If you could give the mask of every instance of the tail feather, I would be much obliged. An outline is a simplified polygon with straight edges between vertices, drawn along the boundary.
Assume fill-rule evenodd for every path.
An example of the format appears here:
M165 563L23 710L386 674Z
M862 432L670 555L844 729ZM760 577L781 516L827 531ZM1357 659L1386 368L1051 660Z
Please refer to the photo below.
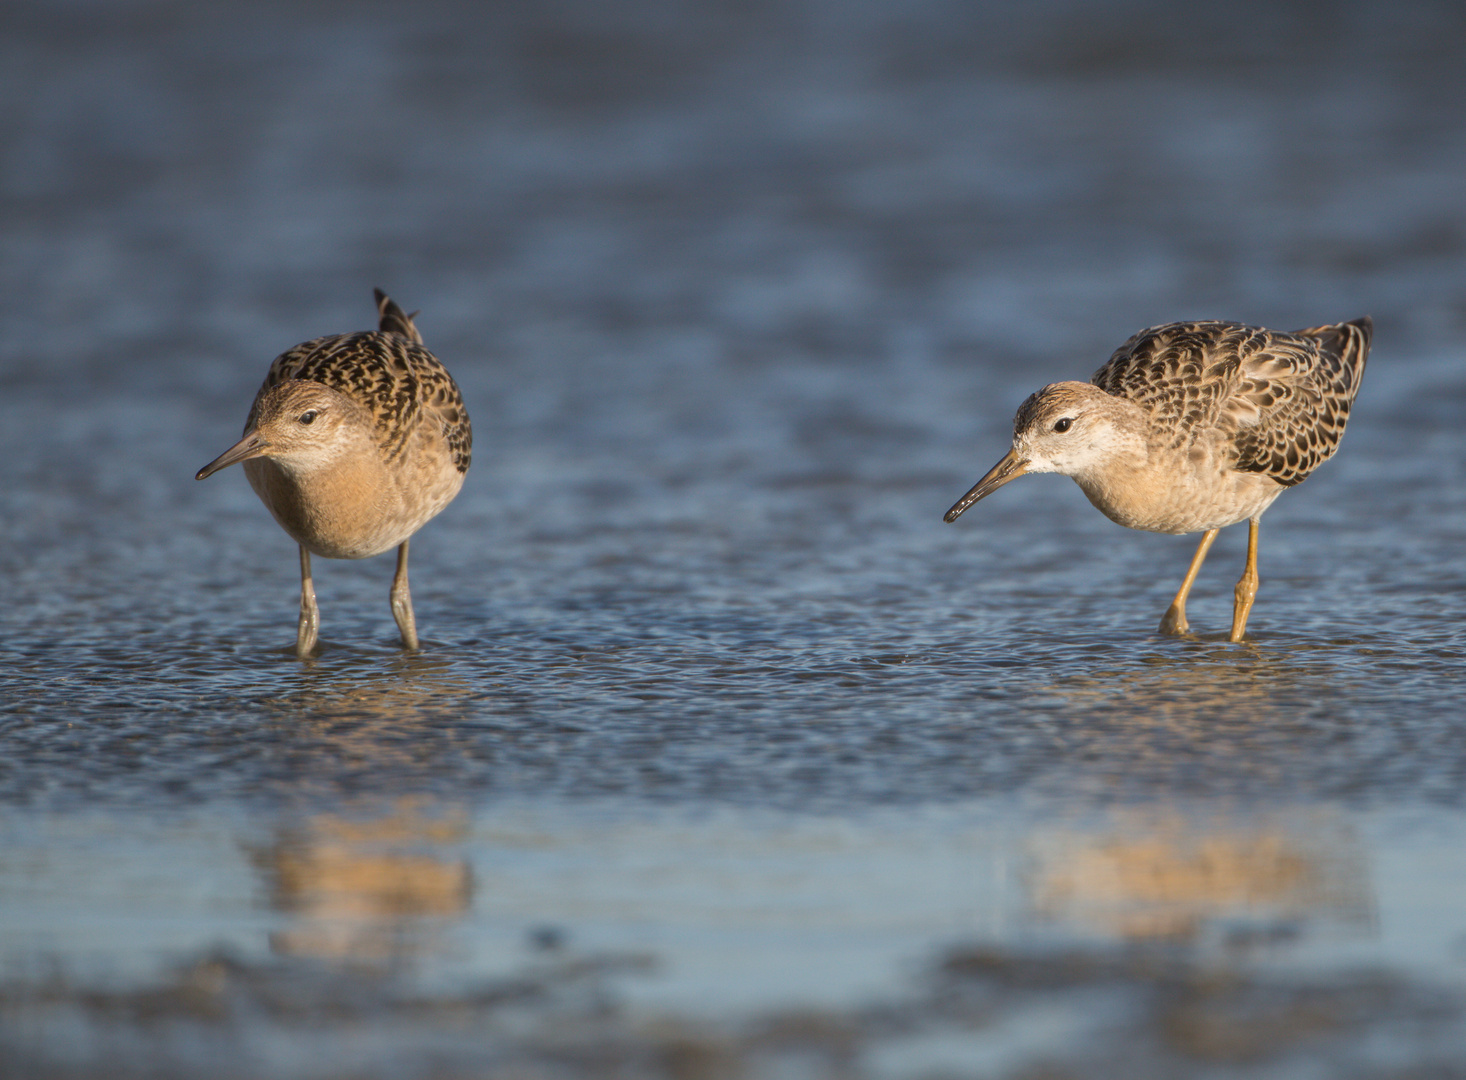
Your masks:
M417 344L423 344L422 338L413 321L416 312L409 315L387 295L379 289L373 289L379 316L379 331L398 334Z
M1294 332L1299 336L1310 337L1318 341L1322 354L1336 361L1351 401L1360 383L1372 341L1373 323L1369 315L1344 323L1310 328Z

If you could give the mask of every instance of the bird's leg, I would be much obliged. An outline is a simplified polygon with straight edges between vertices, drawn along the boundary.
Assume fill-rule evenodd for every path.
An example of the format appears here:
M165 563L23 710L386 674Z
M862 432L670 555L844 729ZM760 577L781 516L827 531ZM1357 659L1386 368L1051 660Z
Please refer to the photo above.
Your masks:
M1247 556L1244 571L1234 590L1235 599L1233 624L1230 638L1231 642L1240 642L1257 592L1259 581L1257 570L1257 555L1259 519L1255 517L1249 520L1249 536Z
M405 541L399 546L397 565L390 595L391 608L406 648L412 650L418 650L419 644L409 589L408 574L408 558L409 542Z
M1193 558L1187 573L1172 603L1162 618L1159 629L1159 633L1175 635L1185 634L1190 629L1185 613L1186 600L1207 554L1218 533L1219 529L1212 529L1205 532Z
M300 550L301 580L301 600L296 653L299 658L305 658L315 649L318 639L319 613L313 585L310 556L306 548L301 545Z

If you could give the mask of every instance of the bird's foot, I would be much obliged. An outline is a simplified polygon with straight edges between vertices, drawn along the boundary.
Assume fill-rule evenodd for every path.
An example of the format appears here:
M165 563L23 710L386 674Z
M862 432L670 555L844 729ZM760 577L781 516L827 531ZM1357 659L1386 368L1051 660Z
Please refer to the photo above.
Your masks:
M1183 608L1173 604L1165 613L1159 625L1159 632L1166 635L1179 636L1187 634L1189 630L1189 625Z
M313 588L308 585L303 588L296 647L296 656L300 659L305 659L311 655L318 643L319 611Z
M1258 583L1255 575L1249 576L1245 575L1235 588L1234 618L1229 640L1234 643L1242 641L1258 587Z
M318 630L319 622L318 613L312 609L309 613L303 608L299 622L296 649L296 656L301 659L307 658L315 650L318 643Z
M415 620L410 599L406 599L399 603L398 599L394 596L392 602L392 610L403 640L404 647L409 650L418 650L420 646L415 624Z
M419 649L419 644L409 587L408 566L409 541L403 541L399 547L396 571L389 596L391 609L402 636L404 647L409 650L415 651Z

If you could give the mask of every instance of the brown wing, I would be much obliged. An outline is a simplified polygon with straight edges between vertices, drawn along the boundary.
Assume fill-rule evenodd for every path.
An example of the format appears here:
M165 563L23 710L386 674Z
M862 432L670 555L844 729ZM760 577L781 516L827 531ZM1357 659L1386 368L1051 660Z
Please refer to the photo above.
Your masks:
M1152 414L1157 430L1174 433L1173 445L1185 445L1199 432L1209 430L1224 420L1223 409L1238 387L1244 360L1265 345L1267 331L1237 323L1208 321L1166 324L1141 331L1124 343L1090 380L1107 393L1136 402Z
M253 404L246 425L246 432L255 424L262 395L277 384L292 379L318 382L355 399L372 412L384 455L390 461L400 454L419 424L437 424L453 455L454 465L460 473L466 473L471 463L471 425L458 387L444 366L422 344L412 320L394 302L377 292L382 330L325 336L298 345L275 358Z
M1271 335L1274 343L1244 367L1244 377L1231 408L1236 424L1237 469L1266 474L1285 487L1299 483L1336 451L1361 383L1372 336L1372 322L1366 317L1352 322Z
M1179 323L1146 329L1126 342L1091 380L1106 392L1133 400L1150 410L1159 430L1174 432L1173 445L1184 445L1202 432L1217 432L1232 442L1235 469L1266 474L1285 487L1299 483L1336 450L1361 379L1372 326L1367 318L1355 322L1284 333L1228 322Z

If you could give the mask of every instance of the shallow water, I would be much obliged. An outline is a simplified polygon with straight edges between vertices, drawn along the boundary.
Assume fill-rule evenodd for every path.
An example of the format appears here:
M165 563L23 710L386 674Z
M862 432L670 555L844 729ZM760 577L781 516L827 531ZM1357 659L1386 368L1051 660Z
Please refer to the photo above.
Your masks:
M1164 6L832 4L778 6L461 6L262 8L120 4L7 7L0 126L0 452L0 806L0 1062L26 1076L842 1076L1455 1075L1466 1055L1466 743L1462 730L1466 209L1460 16L1440 8L1360 5L1180 18ZM1229 317L1287 328L1370 313L1378 328L1365 386L1341 453L1264 518L1260 594L1244 645L1224 640L1245 536L1222 535L1193 594L1191 639L1153 633L1195 543L1112 526L1063 478L1024 479L947 527L940 515L1005 449L1013 408L1044 381L1085 377L1137 327L1177 318ZM294 549L234 470L197 485L192 472L232 442L270 357L307 336L369 326L373 284L401 300L462 386L475 426L475 462L461 497L413 541L413 590L424 650L402 653L386 602L391 560L316 563L324 648L304 664L291 655L298 584Z

